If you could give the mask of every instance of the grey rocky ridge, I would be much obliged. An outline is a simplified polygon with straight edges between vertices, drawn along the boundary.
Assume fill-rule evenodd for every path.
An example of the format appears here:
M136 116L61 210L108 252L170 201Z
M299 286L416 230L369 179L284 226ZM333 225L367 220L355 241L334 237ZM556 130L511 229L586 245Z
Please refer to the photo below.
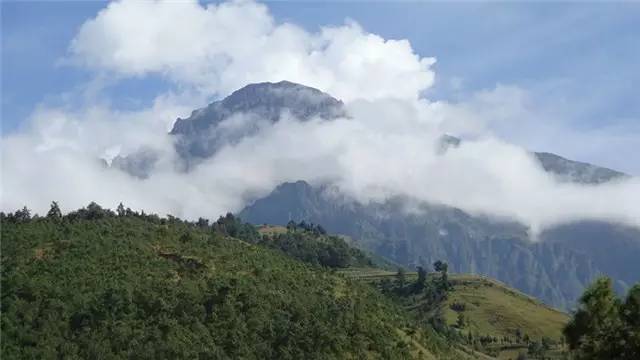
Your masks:
M402 210L403 204L413 199L396 198L380 203L361 204L345 195L332 185L313 186L302 181L281 184L266 197L254 200L239 214L243 219L256 224L285 224L290 220L303 220L321 224L330 232L348 235L356 245L399 264L411 267L419 265L427 266L439 259L448 262L452 271L475 273L494 277L522 291L560 308L571 308L585 287L599 274L606 274L615 278L618 289L623 290L640 278L640 229L602 221L582 221L559 225L541 232L535 242L531 240L527 227L519 223L479 216L473 216L453 207L423 203L417 205L423 211L408 213ZM303 122L315 117L326 120L348 116L342 102L318 90L302 85L284 81L276 83L250 84L226 97L194 112L186 119L177 119L170 134L174 137L176 150L187 171L225 145L257 132L262 125L276 122L289 115ZM554 154L541 152L533 154L543 169L562 181L589 184L598 184L626 177L623 173L589 164L573 161ZM118 159L116 165L137 176L144 176L144 169L130 169L140 162L147 168L152 158L146 152L144 161ZM444 152L460 145L461 139L447 135L442 137L440 151ZM238 117L239 126L226 126L234 117Z

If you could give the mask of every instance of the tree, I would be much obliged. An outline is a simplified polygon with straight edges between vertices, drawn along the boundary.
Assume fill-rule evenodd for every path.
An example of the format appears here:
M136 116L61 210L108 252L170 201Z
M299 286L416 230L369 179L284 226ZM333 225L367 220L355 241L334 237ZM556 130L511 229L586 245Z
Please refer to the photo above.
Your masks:
M57 202L53 201L49 210L46 216L47 218L57 220L61 218L62 218L62 214Z
M629 292L624 303L619 300L613 290L611 279L604 277L598 279L585 291L580 299L578 309L563 331L572 356L576 359L635 359L640 358L640 333L639 326L640 318L638 310L640 302L640 284L636 284Z
M122 202L120 202L117 208L117 213L119 217L124 217L126 214L126 210Z
M546 351L546 350L542 343L541 343L537 341L534 341L528 344L528 354L532 356L534 358L540 359L544 359Z
M27 222L32 219L31 218L31 213L29 209L25 206L21 210L17 210L14 214L14 219L15 217L16 222Z
M621 333L627 347L624 351L627 358L640 358L640 284L635 284L629 291L625 301L621 308L620 314L623 322L622 330Z
M465 327L467 322L464 314L460 312L457 317L456 326L457 328L462 329Z
M427 271L421 266L417 266L417 274L418 276L415 283L414 284L414 289L417 293L418 292L422 291L425 287L427 278Z
M399 290L401 290L404 288L406 279L406 274L404 268L398 268L398 270L396 276L396 285Z
M94 202L92 202L87 206L85 214L85 219L91 220L95 219L99 219L104 217L108 214L107 213L100 205Z
M209 220L201 217L200 216L196 224L196 225L201 228L207 228L209 225Z
M517 328L515 332L516 341L519 343L522 341L523 335L522 330L519 328Z
M440 260L437 260L433 265L436 272L440 272L441 276L439 285L440 289L445 291L450 289L450 285L448 281L448 275L447 273L448 269L448 265L447 263Z
M290 220L287 224L286 228L290 231L295 231L297 227L297 224L292 220Z

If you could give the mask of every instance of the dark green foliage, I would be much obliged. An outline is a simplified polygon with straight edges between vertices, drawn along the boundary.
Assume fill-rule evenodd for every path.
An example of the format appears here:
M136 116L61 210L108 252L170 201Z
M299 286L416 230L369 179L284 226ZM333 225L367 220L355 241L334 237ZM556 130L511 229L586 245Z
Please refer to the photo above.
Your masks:
M451 309L459 313L462 312L464 312L466 309L466 304L462 302L453 302L450 306Z
M6 213L0 213L0 217L3 223L7 222L14 223L18 223L27 222L31 220L31 212L26 206L19 210L18 210L13 213L4 214Z
M126 210L123 204L121 203L119 203L119 204L116 211L117 215L122 217L126 215Z
M427 272L422 266L418 266L417 269L417 275L418 275L415 283L414 284L414 292L420 293L418 292L420 292L425 288L427 279Z
M443 292L445 292L450 289L451 286L448 280L448 265L447 263L440 260L437 260L434 264L434 269L435 271L440 273L440 279L438 283L436 284L439 289Z
M572 356L576 359L636 359L640 358L640 289L640 283L631 288L625 300L621 301L616 295L612 288L612 283L611 279L604 277L598 279L586 290L581 298L579 307L564 330L564 334Z
M409 358L409 347L396 330L403 327L402 313L368 286L286 257L280 252L223 235L233 234L251 240L255 233L228 216L209 227L198 226L172 217L164 218L120 208L117 215L94 204L58 219L40 218L28 220L25 213L2 215L2 345L2 359L34 358L95 359L131 358L136 359L265 359Z
M406 273L404 269L405 268L398 268L398 270L396 276L396 286L397 292L401 293L404 292L404 288L406 280Z
M268 235L264 235L259 244L271 248L277 249L296 259L312 264L332 268L344 268L349 266L360 267L368 267L373 266L372 260L360 250L351 247L342 239L338 237L325 235L315 226L303 227L297 226L290 228L287 233Z
M94 202L91 202L87 207L71 212L64 217L64 218L72 221L79 220L95 220L117 216L114 212L108 209L103 209L101 206ZM144 216L143 212L140 216Z
M466 325L467 322L466 319L465 315L462 313L458 313L456 323L456 327L459 329L463 329Z
M51 207L46 216L50 219L57 220L61 219L62 217L62 213L56 201L52 202Z
M221 216L212 226L215 231L221 234L249 242L254 243L258 242L261 237L253 225L245 223L239 218L228 212L224 217ZM203 225L201 221L199 225Z
M307 223L306 221L302 220L301 222L296 224L294 221L289 221L287 224L287 229L290 231L302 230L303 231L312 232L319 235L325 235L326 233L325 229L320 225L311 223Z

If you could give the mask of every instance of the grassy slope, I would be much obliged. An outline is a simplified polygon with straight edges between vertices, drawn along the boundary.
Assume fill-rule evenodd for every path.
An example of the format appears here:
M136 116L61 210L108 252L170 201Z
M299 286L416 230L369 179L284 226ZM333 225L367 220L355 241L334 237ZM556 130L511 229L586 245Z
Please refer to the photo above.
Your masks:
M544 304L538 300L520 292L498 281L480 276L464 274L451 274L449 278L453 288L445 302L440 307L449 326L455 326L458 314L449 307L455 302L464 303L466 307L464 313L467 319L467 326L462 331L466 333L470 332L476 335L488 335L498 337L506 336L514 338L517 328L534 340L538 340L545 336L556 340L560 340L562 328L569 319L568 315ZM396 272L379 269L359 268L351 268L340 271L347 277L361 281L375 283L386 279L393 281L396 277ZM514 359L521 353L527 353L526 344L500 345L491 346L496 349L500 359ZM468 346L461 346L459 352L473 358L491 358L484 354L476 352ZM416 273L406 272L406 279L408 283L416 280ZM554 349L547 354L553 358L559 358L559 349ZM411 312L419 302L418 298L406 308ZM436 275L430 274L430 278Z
M450 278L454 288L443 307L445 318L450 326L456 323L457 313L448 306L455 302L464 303L466 307L464 313L469 320L468 330L483 334L490 334L494 336L513 336L517 328L534 339L540 339L544 336L559 340L561 336L562 329L569 319L568 315L546 305L535 299L492 279L470 275L455 275Z

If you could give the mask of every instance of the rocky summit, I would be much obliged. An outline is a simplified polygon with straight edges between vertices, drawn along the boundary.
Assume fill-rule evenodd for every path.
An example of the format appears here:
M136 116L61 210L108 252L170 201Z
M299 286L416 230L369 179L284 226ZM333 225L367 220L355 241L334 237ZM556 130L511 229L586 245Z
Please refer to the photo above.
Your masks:
M210 157L220 146L240 137L247 136L257 130L257 124L264 121L272 123L279 121L283 116L290 116L298 120L306 121L315 118L328 120L347 115L342 102L317 89L287 81L281 81L276 83L265 82L248 85L234 92L222 100L214 102L203 108L193 111L190 117L185 119L178 118L173 127L171 134L177 137L176 148L181 157L187 160ZM238 122L242 122L238 117L245 117L253 120L239 126L232 126L233 132L229 131L229 126L223 126L224 121L234 118Z

